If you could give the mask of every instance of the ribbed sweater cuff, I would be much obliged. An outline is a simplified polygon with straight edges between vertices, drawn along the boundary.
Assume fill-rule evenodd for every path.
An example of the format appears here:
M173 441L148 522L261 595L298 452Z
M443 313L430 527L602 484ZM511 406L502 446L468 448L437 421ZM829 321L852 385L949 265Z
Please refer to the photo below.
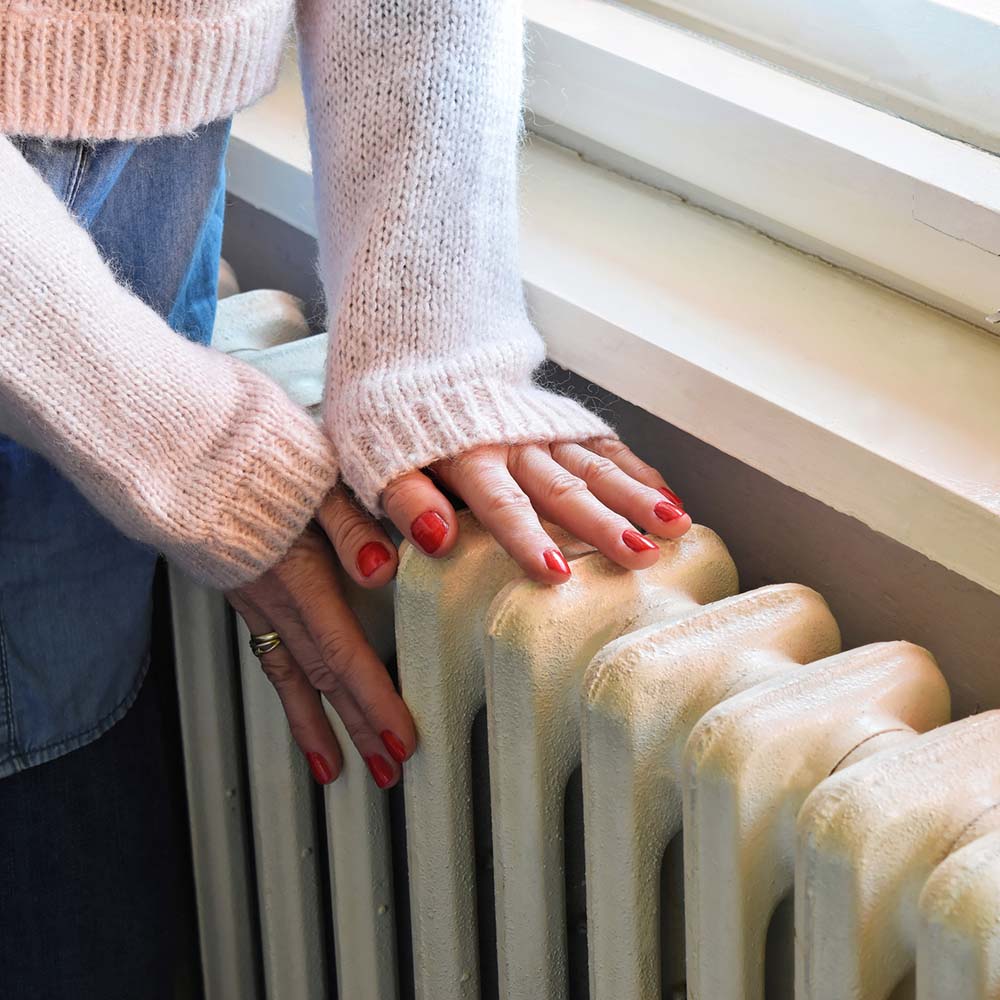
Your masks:
M327 413L344 480L355 492L360 502L377 516L381 515L380 497L387 484L400 475L480 446L494 444L549 443L615 436L608 424L573 400L546 390L532 383L512 385L485 378L479 380L457 379L444 373L435 379L399 376L348 410L338 407L336 416Z
M159 13L146 16L91 9L38 12L0 1L0 134L42 136L53 139L134 139L186 132L250 104L273 86L289 21L288 0L259 0L218 17L179 16L171 10L177 4L161 3Z
M247 380L246 398L251 401L241 419L241 434L235 435L190 484L190 493L209 498L206 508L188 516L187 530L178 530L176 523L160 543L165 556L205 583L223 589L232 589L256 579L282 558L305 528L321 502L338 480L338 468L331 443L315 419L288 399L282 390L248 366L240 373Z

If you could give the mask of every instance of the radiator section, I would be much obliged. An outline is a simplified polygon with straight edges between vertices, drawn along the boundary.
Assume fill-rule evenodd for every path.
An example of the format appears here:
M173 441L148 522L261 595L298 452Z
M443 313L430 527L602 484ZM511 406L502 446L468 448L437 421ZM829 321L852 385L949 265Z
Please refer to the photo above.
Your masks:
M416 996L422 1000L450 997L475 998L479 997L479 969L471 781L471 727L476 716L486 704L485 672L487 615L496 594L521 575L515 563L469 515L461 515L458 544L448 558L432 561L410 546L402 553L395 601L400 686L415 720L421 749L406 763L404 784L414 953L422 956L414 970ZM551 532L572 563L589 548L557 531Z
M254 899L254 861L250 842L248 793L244 776L244 732L231 644L231 616L223 596L198 585L171 569L169 579L174 638L174 657L184 755L199 928L202 975L206 997L223 997L229 990L245 1000L259 1000L258 933Z
M684 762L685 894L687 908L688 996L694 1000L712 1000L720 997L765 1000L765 950L771 916L794 886L795 818L807 796L856 748L882 733L923 732L949 721L948 689L929 653L906 643L884 643L822 659L739 693L707 713L696 725L687 744ZM792 955L792 940L776 943L782 954Z
M344 755L344 768L337 780L323 790L323 799L338 992L339 997L397 998L398 984L395 931L396 903L392 877L388 798L385 793L377 789L336 713L327 705L327 713ZM390 663L393 653L391 593L362 591L346 579L342 582L373 646L384 662Z
M573 580L560 587L547 587L523 580L509 584L492 605L488 627L487 688L496 898L501 996L523 1000L565 998L567 985L562 809L568 778L580 761L580 693L585 669L596 652L610 640L654 617L669 620L692 613L702 604L733 594L736 588L736 570L716 535L699 527L677 542L657 539L666 556L644 574L623 571L595 552L573 562Z
M245 722L247 760L253 817L252 825L261 934L260 941L267 997L321 1000L328 996L328 972L323 950L322 887L313 788L307 765L294 743L276 695L248 647L249 635L241 621L237 631Z
M684 954L660 955L661 864L668 844L682 829L682 752L691 729L702 715L732 692L838 650L839 631L823 600L811 590L794 585L780 585L724 599L672 622L653 624L607 644L589 664L582 693L583 747L591 998L630 1000L667 995L684 986ZM663 958L675 972L672 982L660 983ZM671 885L681 885L680 872L665 880Z
M960 847L935 869L921 893L916 973L917 1000L979 1000L1000 996L1000 832L995 830Z
M178 668L207 1000L239 995L270 1000L409 1000L408 980L421 1000L480 1000L483 962L497 967L501 1000L573 1000L566 893L566 804L569 778L580 769L584 809L571 834L584 842L589 996L595 1000L788 1000L829 1000L997 1000L1000 991L1000 710L949 723L949 691L930 653L901 641L841 652L838 627L820 594L791 583L738 594L734 567L718 536L699 526L664 550L654 569L631 574L562 535L574 580L556 589L530 583L471 517L462 515L459 548L443 561L404 547L395 595L355 591L351 598L382 659L391 664L395 646L401 687L417 721L420 748L404 769L407 886L394 885L388 799L371 781L334 715L330 718L345 748L345 772L331 787L317 789L291 740L278 700L248 649L242 626L234 664L227 643L232 621L218 597L172 576ZM485 706L493 844L475 840L474 809L472 725ZM486 877L494 881L496 939L476 928ZM401 967L400 926L412 935L412 969ZM476 854L491 846L493 865L476 867ZM664 940L667 922L681 932Z
M809 795L798 816L795 872L796 996L802 1000L831 1000L848 997L870 1000L885 998L914 971L918 938L920 891L969 826L1000 800L1000 711L993 711L942 727L860 761L824 781Z

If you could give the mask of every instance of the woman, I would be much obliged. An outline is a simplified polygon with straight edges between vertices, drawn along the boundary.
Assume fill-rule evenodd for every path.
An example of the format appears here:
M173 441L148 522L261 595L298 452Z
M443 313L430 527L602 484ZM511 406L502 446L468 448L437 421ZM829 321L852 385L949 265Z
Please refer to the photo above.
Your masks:
M492 0L300 0L295 11L310 125L323 279L330 311L331 347L322 427L316 425L261 373L205 347L211 330L223 200L222 167L230 116L271 88L292 14L292 0L12 0L0 17L0 373L0 758L0 970L12 996L154 996L170 977L149 978L164 954L169 874L155 869L154 852L172 850L156 811L162 764L155 755L155 713L140 693L148 655L151 587L156 551L227 594L243 616L317 782L334 781L342 759L315 692L330 699L380 787L394 785L417 741L411 718L336 589L336 560L364 586L382 586L396 571L395 549L372 515L384 515L430 556L445 556L456 540L455 512L434 480L460 496L531 577L548 584L565 583L571 570L537 517L557 522L629 569L653 564L658 550L637 528L676 538L691 524L674 495L596 416L530 382L544 350L525 313L516 257L516 164L521 76L521 16L516 4Z

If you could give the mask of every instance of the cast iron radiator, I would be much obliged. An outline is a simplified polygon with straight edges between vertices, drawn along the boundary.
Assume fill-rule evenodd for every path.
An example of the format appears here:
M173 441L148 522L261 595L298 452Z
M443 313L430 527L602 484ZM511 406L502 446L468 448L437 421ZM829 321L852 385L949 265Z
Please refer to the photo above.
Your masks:
M897 1000L986 1000L1000 995L1000 711L949 723L949 691L930 653L901 641L841 652L837 625L819 594L791 583L738 594L735 567L718 536L698 525L679 541L658 540L664 553L652 569L632 574L566 537L559 538L574 570L571 583L553 589L530 582L472 518L463 514L459 546L440 562L405 548L394 596L356 592L356 604L381 655L397 662L400 683L421 735L393 810L330 712L345 751L345 773L324 791L316 787L290 736L276 696L246 644L220 597L174 575L171 592L207 998L392 1000L412 993L421 1000L498 997L508 1000L654 1000L687 996L695 1000Z

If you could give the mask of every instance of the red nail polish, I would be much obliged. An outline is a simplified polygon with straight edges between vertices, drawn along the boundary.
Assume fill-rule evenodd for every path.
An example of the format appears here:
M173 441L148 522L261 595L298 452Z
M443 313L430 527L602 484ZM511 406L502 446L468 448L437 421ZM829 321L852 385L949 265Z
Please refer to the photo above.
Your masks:
M365 544L359 551L356 559L357 567L364 577L369 577L390 560L391 556L385 546L378 542L373 541Z
M632 529L628 529L623 532L622 537L623 542L632 550L636 552L642 552L658 550L658 546L653 542L638 532Z
M376 754L365 757L365 761L377 786L381 789L386 788L393 781L394 773L389 763L384 758Z
M654 512L659 519L665 522L670 522L683 517L685 513L683 509L673 503L662 501L654 505Z
M657 490L668 499L672 503L679 507L683 510L684 504L680 497L676 495L673 491L666 487L664 487Z
M325 758L321 754L314 752L308 752L306 756L310 769L314 778L319 784L324 785L331 783L333 776L332 772Z
M407 757L407 751L405 746L401 740L390 730L383 730L380 735L383 743L391 756L399 763L403 763Z
M559 549L554 548L545 551L543 554L544 562L549 569L555 572L568 576L571 572L570 568L563 554Z
M418 545L426 552L430 554L435 552L442 544L448 532L448 524L441 515L434 511L427 511L414 520L411 526L411 534Z

